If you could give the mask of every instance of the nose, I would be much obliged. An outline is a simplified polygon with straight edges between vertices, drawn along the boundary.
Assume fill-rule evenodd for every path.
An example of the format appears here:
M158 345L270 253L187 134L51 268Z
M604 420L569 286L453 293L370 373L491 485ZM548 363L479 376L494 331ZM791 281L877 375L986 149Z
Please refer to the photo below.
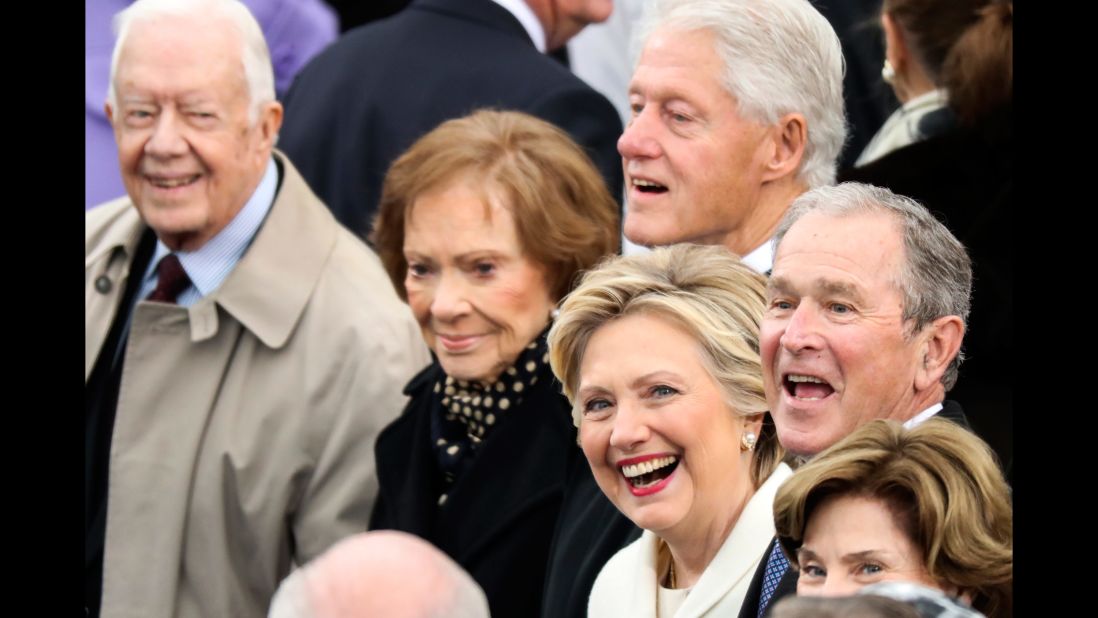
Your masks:
M643 413L628 402L619 401L614 417L614 422L610 438L610 445L624 452L629 452L650 439L651 435L650 429L645 421Z
M443 271L440 275L431 304L431 313L433 318L446 322L450 322L470 313L471 307L467 298L465 283L460 276Z
M862 586L862 585L850 579L833 575L829 575L826 579L823 585L813 590L812 595L824 597L841 597L850 596L856 593Z
M807 302L801 302L794 311L787 323L781 338L781 344L783 348L794 354L807 350L819 350L823 344L820 328L820 323L816 308Z
M658 122L656 113L645 108L635 115L626 126L617 144L619 153L626 161L634 159L655 158L659 156L661 152L660 146L656 136L657 127L654 123Z
M179 115L168 109L161 112L158 116L151 136L145 146L145 152L151 156L163 158L183 155L187 152L188 146L183 134Z

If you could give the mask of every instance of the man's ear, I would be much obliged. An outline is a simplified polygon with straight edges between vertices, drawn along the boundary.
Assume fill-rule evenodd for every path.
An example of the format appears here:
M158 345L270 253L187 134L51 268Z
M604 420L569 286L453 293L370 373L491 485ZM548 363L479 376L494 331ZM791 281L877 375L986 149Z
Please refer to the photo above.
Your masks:
M283 109L282 104L276 101L265 103L260 111L257 122L261 137L263 150L266 150L274 146L283 120Z
M113 109L109 100L104 103L104 109L106 117L113 129L115 124L113 116Z
M935 320L924 328L923 332L917 335L921 341L919 351L922 357L917 369L915 379L916 390L921 391L933 387L938 384L949 365L959 352L964 334L964 324L959 316L944 316Z
M763 177L764 182L776 180L792 175L798 170L805 151L807 139L807 124L804 116L798 113L790 113L782 117L771 129L770 137L773 141L773 147Z

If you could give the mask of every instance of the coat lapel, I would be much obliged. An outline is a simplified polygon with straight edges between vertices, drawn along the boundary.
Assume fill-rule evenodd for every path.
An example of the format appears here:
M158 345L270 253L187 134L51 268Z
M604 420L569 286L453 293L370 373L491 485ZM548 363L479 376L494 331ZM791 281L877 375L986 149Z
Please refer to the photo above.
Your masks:
M528 394L526 401L501 423L479 453L477 462L450 492L447 503L440 508L434 538L445 539L441 547L463 563L509 527L527 511L536 508L547 500L558 499L563 491L562 480L569 453L559 445L569 443L570 423L567 404L561 404L562 396L552 390L556 383L547 373ZM447 533L445 529L463 526L462 534Z

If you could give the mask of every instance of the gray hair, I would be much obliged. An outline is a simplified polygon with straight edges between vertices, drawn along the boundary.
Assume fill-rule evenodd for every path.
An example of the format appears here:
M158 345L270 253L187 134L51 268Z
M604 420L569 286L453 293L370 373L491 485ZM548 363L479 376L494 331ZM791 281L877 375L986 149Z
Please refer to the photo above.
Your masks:
M113 27L116 37L111 61L108 100L113 109L117 109L117 96L115 88L115 78L122 49L133 23L157 17L181 17L188 16L201 17L204 21L212 22L219 17L225 20L237 31L242 43L241 59L245 83L249 98L249 123L255 124L262 106L275 100L274 74L269 51L260 26L248 8L238 0L138 0L114 16Z
M842 79L845 67L839 38L830 23L806 0L653 0L645 12L633 42L635 59L646 41L658 28L711 31L715 38L715 50L724 66L723 85L737 102L739 113L746 119L765 125L774 125L784 114L799 113L804 115L807 125L807 141L797 177L811 188L835 183L837 159L847 135L842 94Z
M892 216L900 227L904 249L904 260L896 283L903 297L903 320L912 322L910 334L917 333L934 320L944 316L958 316L967 325L972 285L972 265L965 248L949 229L935 218L928 209L912 199L893 193L890 189L854 182L845 182L836 186L816 188L799 196L786 212L775 233L775 255L788 230L805 214L814 213L837 217L866 213L880 213ZM960 350L947 368L941 379L947 391L957 382L959 367L965 355Z

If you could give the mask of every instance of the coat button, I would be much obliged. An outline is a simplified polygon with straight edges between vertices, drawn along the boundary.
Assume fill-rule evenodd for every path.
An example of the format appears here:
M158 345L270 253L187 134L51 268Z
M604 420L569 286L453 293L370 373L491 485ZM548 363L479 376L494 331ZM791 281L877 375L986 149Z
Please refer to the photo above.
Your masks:
M95 287L98 292L102 294L107 294L111 290L112 286L111 280L105 275L100 275L95 281Z

